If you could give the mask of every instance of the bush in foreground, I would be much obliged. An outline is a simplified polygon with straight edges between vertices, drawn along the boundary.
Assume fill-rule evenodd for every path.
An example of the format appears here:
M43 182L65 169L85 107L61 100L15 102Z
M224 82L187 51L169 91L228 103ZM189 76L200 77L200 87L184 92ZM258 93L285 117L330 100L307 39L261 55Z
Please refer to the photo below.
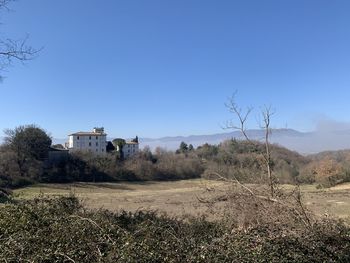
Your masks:
M243 230L223 222L209 222L202 218L181 220L149 212L126 213L128 212L112 213L104 210L88 211L83 208L75 197L64 197L56 199L42 198L30 201L8 204L0 209L0 258L5 262L350 262L350 230L343 223L332 221L321 221L315 224L309 229L305 229L302 235L290 225L289 230L271 225L257 225Z

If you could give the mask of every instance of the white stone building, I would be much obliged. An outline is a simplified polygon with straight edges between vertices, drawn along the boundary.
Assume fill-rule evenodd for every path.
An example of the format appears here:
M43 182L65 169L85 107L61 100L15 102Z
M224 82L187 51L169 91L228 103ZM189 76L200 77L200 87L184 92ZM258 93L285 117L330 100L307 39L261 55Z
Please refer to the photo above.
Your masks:
M127 158L132 156L138 153L139 151L139 144L138 142L130 141L131 142L126 142L122 149L124 156L124 158Z
M102 155L106 153L106 147L107 143L106 138L107 134L103 132L105 131L103 127L101 128L94 128L92 132L80 132L74 133L69 135L68 148L69 152L80 151L87 151L101 155L102 153Z

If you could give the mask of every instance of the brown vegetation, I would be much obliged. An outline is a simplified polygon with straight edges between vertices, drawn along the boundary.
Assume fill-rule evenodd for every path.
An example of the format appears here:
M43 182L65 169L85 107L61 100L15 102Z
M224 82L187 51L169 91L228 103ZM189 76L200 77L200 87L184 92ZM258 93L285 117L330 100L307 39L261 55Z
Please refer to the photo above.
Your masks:
M36 182L64 183L78 181L93 182L126 180L135 181L162 180L172 180L204 177L213 179L213 174L218 174L224 178L237 180L242 183L258 183L263 184L267 182L275 184L282 183L296 184L305 183L317 183L321 187L327 187L350 180L350 152L324 153L309 157L305 157L297 153L267 142L262 143L257 141L232 139L217 145L204 144L196 149L183 142L175 153L158 148L152 153L147 147L131 158L123 160L118 153L113 151L104 156L97 156L91 153L83 152L72 154L67 158L51 164L46 161L51 140L49 136L41 129L33 125L17 127L13 130L8 130L5 142L0 148L0 187L11 188L27 185ZM269 193L274 196L274 190Z
M261 221L257 223L253 222L243 228L239 227L233 217L227 217L221 221L209 222L203 218L189 218L177 219L164 215L142 211L131 213L123 212L113 213L104 210L90 211L84 209L74 197L54 199L38 199L18 203L8 204L0 209L0 258L6 262L191 262L348 262L350 253L349 228L340 222L332 220L315 220L310 227L305 227L303 223L299 221L297 216L285 222L286 217L280 216L281 221L274 223ZM273 207L279 211L285 211L285 215L289 214L288 210L282 207Z

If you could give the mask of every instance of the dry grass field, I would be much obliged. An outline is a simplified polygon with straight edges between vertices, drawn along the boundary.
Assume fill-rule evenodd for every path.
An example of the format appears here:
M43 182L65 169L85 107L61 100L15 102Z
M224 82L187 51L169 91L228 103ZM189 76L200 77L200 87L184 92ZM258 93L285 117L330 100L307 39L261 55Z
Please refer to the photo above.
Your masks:
M122 209L132 211L143 209L154 210L161 212L166 212L174 216L179 216L187 214L194 215L201 215L207 211L207 205L198 201L198 197L202 197L208 194L219 194L228 190L228 186L224 182L197 179L193 180L188 180L168 182L132 182L110 183L85 183L63 184L40 184L20 189L14 191L16 199L30 199L40 195L48 195L53 196L74 194L79 197L88 208L96 209L101 208L108 209L114 211ZM319 215L326 214L346 219L350 219L350 184L345 184L327 189L318 189L313 185L307 185L300 187L307 207ZM293 187L285 184L284 188L288 190Z

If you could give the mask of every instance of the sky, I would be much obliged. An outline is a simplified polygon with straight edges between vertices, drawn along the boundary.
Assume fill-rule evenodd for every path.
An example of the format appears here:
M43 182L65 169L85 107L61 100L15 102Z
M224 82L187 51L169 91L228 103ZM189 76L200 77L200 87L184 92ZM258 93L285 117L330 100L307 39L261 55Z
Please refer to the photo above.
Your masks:
M2 10L0 17L0 38L20 39L29 34L29 42L34 48L42 49L37 58L24 64L17 63L0 73L6 77L0 84L0 130L26 124L37 124L56 138L64 138L72 132L90 130L96 126L103 126L110 137L156 137L181 135L221 133L223 124L232 117L225 107L226 99L236 92L236 101L242 108L253 106L255 110L248 124L252 128L256 128L259 120L259 111L263 105L271 105L275 112L270 123L275 128L291 128L303 131L317 129L319 121L328 120L338 123L350 123L350 1L346 0L254 0L130 0L126 1L112 0L19 0L10 5L11 11Z

